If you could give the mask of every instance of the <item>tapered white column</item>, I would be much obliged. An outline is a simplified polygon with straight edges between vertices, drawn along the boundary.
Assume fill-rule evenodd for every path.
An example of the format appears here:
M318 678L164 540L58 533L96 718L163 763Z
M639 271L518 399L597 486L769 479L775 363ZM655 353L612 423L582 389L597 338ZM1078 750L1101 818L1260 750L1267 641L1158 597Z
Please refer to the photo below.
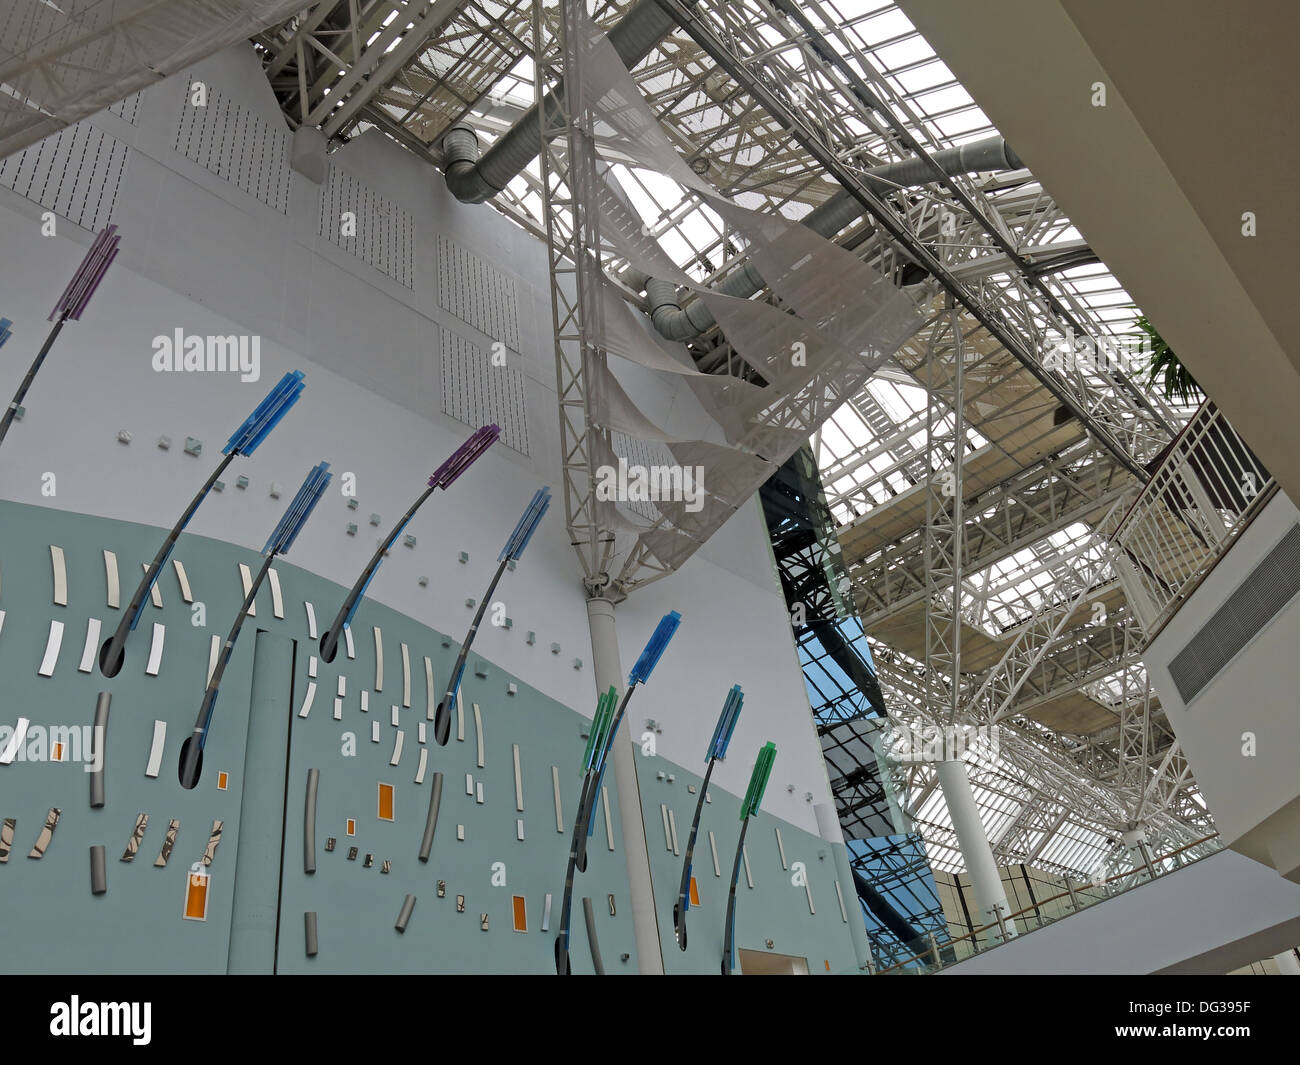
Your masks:
M813 807L820 836L830 847L847 917L855 955L860 970L869 970L872 956L870 944L841 826L833 803L819 803Z
M983 924L994 922L998 912L1006 915L1011 913L994 856L981 822L964 763L960 761L943 761L937 763L938 778L966 866L979 911L977 922ZM980 937L995 942L999 940L998 930L994 929ZM1005 920L1007 935L1016 935L1014 921Z
M626 720L613 746L612 761L629 882L631 911L640 974L663 974L663 964L636 766L637 736ZM597 692L605 692L612 684L621 699L626 687L618 647L613 602L594 597L587 602L592 649L592 660Z

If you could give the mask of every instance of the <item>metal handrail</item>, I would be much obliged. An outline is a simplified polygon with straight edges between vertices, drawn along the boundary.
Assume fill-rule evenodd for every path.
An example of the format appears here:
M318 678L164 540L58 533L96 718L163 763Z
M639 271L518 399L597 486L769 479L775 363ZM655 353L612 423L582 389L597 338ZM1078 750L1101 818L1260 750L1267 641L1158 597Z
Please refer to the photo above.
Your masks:
M997 929L1004 943L1020 936L1008 936L1005 931L1006 922L1064 898L1070 898L1075 914L1082 909L1128 892L1143 884L1135 884L1102 898L1094 898L1084 906L1079 906L1077 892L1069 888L1067 879L1067 890L1036 902L1011 914L1000 914L997 919L960 936L953 937L931 949L912 956L887 968L877 970L877 976L897 971L917 961L931 957L940 960L940 951L969 939L974 950L972 955L981 952L977 944L977 936ZM1219 834L1215 832L1152 859L1153 867L1217 838ZM1111 876L1099 882L1089 881L1089 885L1101 886L1133 875L1141 870L1129 870ZM1040 922L1037 928L1027 929L1023 936L1073 914L1063 914L1049 922ZM1174 869L1157 872L1144 883L1186 867L1182 862ZM1192 864L1210 855L1205 855L1185 864ZM991 949L1002 944L996 943L983 949ZM932 969L944 968L941 963ZM967 959L963 958L951 964L956 964Z
M1212 402L1206 400L1175 439L1110 538L1119 549L1115 569L1148 641L1168 620L1277 490L1271 475Z

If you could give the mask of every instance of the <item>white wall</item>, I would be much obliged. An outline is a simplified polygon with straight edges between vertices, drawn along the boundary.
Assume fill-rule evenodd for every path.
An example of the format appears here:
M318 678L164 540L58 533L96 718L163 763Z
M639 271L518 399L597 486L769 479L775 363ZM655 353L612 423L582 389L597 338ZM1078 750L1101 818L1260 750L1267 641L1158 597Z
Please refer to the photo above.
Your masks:
M380 135L370 133L330 158L416 216L416 288L409 290L317 235L319 187L294 173L287 216L266 206L172 150L186 82L183 75L147 90L135 127L105 113L92 121L133 146L113 214L122 232L122 252L81 322L67 325L0 454L0 497L167 527L216 463L227 437L285 370L307 373L304 398L254 456L231 466L225 492L208 499L189 529L258 550L311 465L322 459L357 476L359 508L350 512L336 482L290 553L293 562L349 586L383 534L422 489L430 472L470 431L441 412L439 337L444 326L485 347L491 341L438 305L436 233L443 232L518 278L521 351L514 364L526 375L531 457L496 445L470 474L430 501L410 529L419 545L395 548L369 589L371 597L459 638L471 618L463 600L481 595L502 543L534 489L545 482L560 493L558 433L544 249L487 206L461 206L447 195L437 172ZM658 754L698 766L725 694L734 682L746 690L746 706L729 761L714 775L717 785L742 795L757 747L772 739L780 752L764 808L816 833L812 802L830 801L826 776L757 500L751 500L679 573L635 593L618 611L624 669L629 668L662 612L678 609L684 622L671 650L629 714L629 737L651 716L663 725ZM518 570L499 589L515 628L483 630L475 650L586 714L595 700L579 567L557 500ZM14 319L14 335L0 355L0 391L11 394L44 335L46 315L93 236L60 218L57 237L40 236L40 206L0 188L0 314ZM237 376L153 372L151 339L180 327L190 334L258 333L262 352L261 380L242 384ZM668 431L721 440L721 432L682 383L622 363L613 368L633 399ZM251 50L240 46L198 65L192 73L271 122L282 119ZM185 436L203 440L202 457L183 454ZM44 473L56 474L56 495L42 495ZM135 434L130 446L115 442L120 428ZM233 486L241 471L252 479L246 492ZM278 502L267 495L272 480L285 490ZM169 452L155 446L163 433L174 440Z
M1031 974L1150 974L1160 972L1225 973L1267 953L1284 949L1300 932L1300 886L1285 881L1271 869L1228 849L1115 897L1097 903L1041 929L1027 933L942 971L950 975Z
M1300 511L1280 492L1265 507L1150 645L1143 659L1224 841L1232 843L1300 795L1300 775L1296 770L1296 752L1300 750L1300 716L1297 712L1298 649L1300 645L1300 598L1291 602L1185 707L1169 675L1168 665L1293 525L1300 521ZM1246 732L1254 735L1254 755L1243 754Z

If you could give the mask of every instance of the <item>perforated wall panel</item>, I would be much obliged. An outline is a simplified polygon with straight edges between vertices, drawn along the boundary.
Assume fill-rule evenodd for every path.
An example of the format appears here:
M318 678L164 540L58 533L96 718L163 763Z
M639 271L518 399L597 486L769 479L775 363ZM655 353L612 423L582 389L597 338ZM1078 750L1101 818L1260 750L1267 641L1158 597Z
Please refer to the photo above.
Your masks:
M677 464L672 454L664 445L635 438L613 430L610 435L610 445L616 456L626 459L629 466L641 466L647 468L654 466L672 466ZM662 515L653 501L645 500L619 500L621 507L642 517L649 524L659 520Z
M443 412L475 428L490 423L496 423L501 429L501 441L508 447L527 456L529 450L523 373L509 366L492 365L491 356L460 336L444 329L442 333L442 376Z
M443 307L458 318L514 351L519 351L519 338L517 304L517 287L514 278L497 269L483 259L440 234L439 241L440 296Z
M1188 703L1213 680L1259 631L1263 629L1300 590L1300 526L1295 526L1287 533L1170 663L1170 674L1184 703Z
M290 176L289 163L290 134L288 130L270 123L230 99L209 85L205 86L206 102L200 106L193 105L195 81L187 80L176 133L175 150L187 158L281 213L287 212Z
M111 220L119 186L130 151L126 144L88 124L78 123L19 152L0 161L0 183L87 230L96 231Z
M412 214L376 192L360 180L337 167L331 167L329 178L320 200L319 234L409 289L414 289L414 262L415 222Z
M141 99L141 92L135 92L107 108L107 110L131 125L136 125Z

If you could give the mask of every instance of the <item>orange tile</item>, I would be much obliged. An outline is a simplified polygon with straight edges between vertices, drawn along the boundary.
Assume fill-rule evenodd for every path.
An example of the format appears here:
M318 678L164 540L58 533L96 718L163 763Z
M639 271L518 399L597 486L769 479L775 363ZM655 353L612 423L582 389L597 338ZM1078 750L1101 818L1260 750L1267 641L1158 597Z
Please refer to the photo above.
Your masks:
M224 771L218 773L217 785L218 789L223 791L227 790L228 784L228 774Z
M518 932L527 932L526 899L522 896L512 896L514 930Z
M348 818L346 824L346 834L350 837L355 835L355 819Z
M208 875L190 873L187 878L187 887L184 912L184 918L193 920L206 921L208 896L208 883L209 879Z
M690 877L689 894L690 904L696 907L700 906L699 896L695 876Z
M52 760L61 762L63 759L64 744L61 742L57 742L53 745Z
M392 784L378 783L378 819L385 821L394 821L394 789Z

